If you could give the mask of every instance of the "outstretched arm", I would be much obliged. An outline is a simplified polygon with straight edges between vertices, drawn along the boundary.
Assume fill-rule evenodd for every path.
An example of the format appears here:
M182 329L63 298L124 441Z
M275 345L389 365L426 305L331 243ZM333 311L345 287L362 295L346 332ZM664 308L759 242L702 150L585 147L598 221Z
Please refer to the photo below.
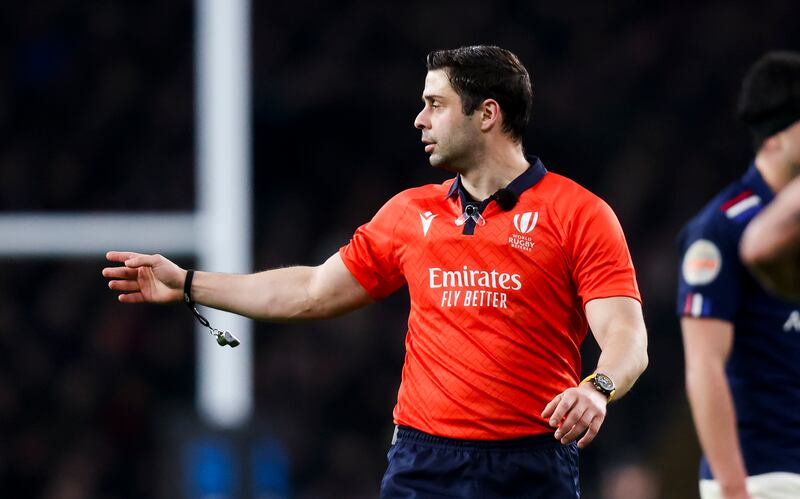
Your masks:
M372 299L350 272L336 253L321 265L314 267L296 266L249 274L231 274L204 272L194 272L191 294L196 303L265 321L295 321L335 317L371 303ZM109 288L121 292L118 299L124 303L171 303L181 301L186 271L161 255L149 255L127 252L109 252L106 259L124 266L103 268L103 275L110 279Z
M800 176L785 187L778 195L747 227L742 237L740 249L743 260L765 287L787 298L800 300Z
M596 372L605 374L613 380L616 388L615 399L627 393L648 364L646 331L640 303L636 299L625 297L613 297L592 300L586 304L586 315L590 326L601 349L601 354L597 365ZM588 382L583 382L576 387L567 389L552 400L543 411L542 416L549 419L550 425L558 428L554 434L564 444L571 442L586 432L577 445L582 448L589 444L596 436L604 420L606 413L607 398Z

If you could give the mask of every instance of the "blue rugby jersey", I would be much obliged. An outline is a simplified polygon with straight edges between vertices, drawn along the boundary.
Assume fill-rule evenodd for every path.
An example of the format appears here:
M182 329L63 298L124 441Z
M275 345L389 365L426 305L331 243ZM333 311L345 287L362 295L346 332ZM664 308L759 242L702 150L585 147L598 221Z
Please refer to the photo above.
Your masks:
M775 195L753 164L743 177L723 190L686 225L678 238L682 255L677 298L678 316L714 318L731 322L734 327L733 345L726 371L734 402L742 451L749 475L780 471L800 473L800 307L770 295L758 284L741 262L738 250L740 238L747 224ZM714 478L704 457L701 464L701 478Z

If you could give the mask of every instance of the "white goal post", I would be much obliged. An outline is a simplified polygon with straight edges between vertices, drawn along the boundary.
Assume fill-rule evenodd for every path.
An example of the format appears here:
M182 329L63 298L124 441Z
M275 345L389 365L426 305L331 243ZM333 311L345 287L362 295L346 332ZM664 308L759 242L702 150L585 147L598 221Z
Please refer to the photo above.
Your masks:
M33 258L103 257L106 251L114 249L161 253L169 257L196 255L199 269L243 273L252 270L252 233L250 86L250 0L195 0L196 28L195 34L196 188L196 212L97 213L7 212L0 216L0 257ZM245 425L251 417L253 409L252 326L249 319L206 308L203 312L215 328L232 331L242 342L236 349L220 347L206 329L198 324L196 329L197 367L197 409L202 419L217 428L232 429ZM186 321L196 321L187 310Z

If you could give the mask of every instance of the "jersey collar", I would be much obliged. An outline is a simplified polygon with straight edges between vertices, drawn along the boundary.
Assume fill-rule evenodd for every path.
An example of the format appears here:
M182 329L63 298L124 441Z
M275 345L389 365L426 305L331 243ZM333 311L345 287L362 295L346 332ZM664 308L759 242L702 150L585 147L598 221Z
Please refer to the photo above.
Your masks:
M525 191L531 188L539 182L546 174L547 170L539 158L534 156L528 158L530 165L528 169L512 181L507 187L510 190L518 197ZM462 194L462 199L466 197L466 193L463 188L460 174L457 174L451 187L446 195L446 199L454 196L458 193Z
M759 196L764 204L771 202L775 195L758 170L754 163L752 163L742 178L742 183L752 189L753 193Z

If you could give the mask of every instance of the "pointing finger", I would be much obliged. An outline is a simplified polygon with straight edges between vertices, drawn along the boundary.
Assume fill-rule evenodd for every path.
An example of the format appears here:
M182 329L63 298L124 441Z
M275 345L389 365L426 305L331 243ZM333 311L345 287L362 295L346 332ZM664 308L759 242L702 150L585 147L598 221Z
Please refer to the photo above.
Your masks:
M139 292L133 292L135 293L122 294L118 296L118 300L123 303L142 303L145 301L143 295Z
M122 263L131 258L142 255L141 254L133 252L110 251L106 253L106 259L110 261Z
M140 287L138 282L134 280L113 280L108 283L109 288L114 290L121 291L139 291Z
M125 267L108 267L103 269L102 274L105 278L124 279L136 279L138 276L138 270Z
M157 263L158 259L158 255L139 255L126 260L125 263L126 267L131 268L137 268L143 266L151 266Z

